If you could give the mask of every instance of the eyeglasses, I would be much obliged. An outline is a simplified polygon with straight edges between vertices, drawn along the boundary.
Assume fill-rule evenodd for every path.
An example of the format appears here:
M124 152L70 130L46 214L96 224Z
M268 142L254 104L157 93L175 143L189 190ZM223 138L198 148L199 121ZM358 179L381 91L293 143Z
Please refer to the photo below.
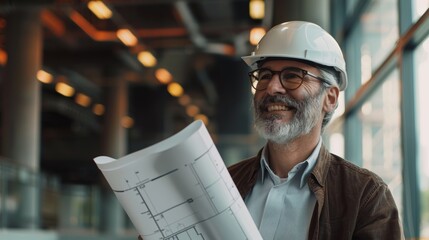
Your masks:
M274 71L266 68L262 68L254 70L248 73L253 88L258 91L267 89L270 81L274 76L274 75L278 73L280 82L283 87L288 90L294 90L298 88L302 85L305 76L307 75L319 80L328 85L331 85L330 82L307 71L299 68L290 67L280 70L282 71Z

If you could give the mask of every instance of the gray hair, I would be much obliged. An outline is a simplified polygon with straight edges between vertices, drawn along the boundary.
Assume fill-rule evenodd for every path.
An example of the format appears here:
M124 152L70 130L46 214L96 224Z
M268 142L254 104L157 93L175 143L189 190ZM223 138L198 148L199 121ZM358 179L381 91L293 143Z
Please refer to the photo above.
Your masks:
M327 69L323 67L324 68L319 68L321 75L322 78L327 80L329 82L337 83L339 82L338 75L334 69ZM323 118L322 125L322 133L323 133L326 127L332 118L333 115L335 111L338 106L338 102L337 100L335 108L331 112L327 112ZM323 91L334 85L329 85L325 83L323 83L322 86ZM336 85L337 87L339 86L337 85Z

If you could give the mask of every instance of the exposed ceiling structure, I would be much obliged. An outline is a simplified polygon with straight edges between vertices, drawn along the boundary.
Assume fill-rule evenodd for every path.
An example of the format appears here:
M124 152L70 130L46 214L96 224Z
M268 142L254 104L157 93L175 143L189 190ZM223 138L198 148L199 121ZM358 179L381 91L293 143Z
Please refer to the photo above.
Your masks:
M175 132L192 121L181 104L166 91L166 87L157 81L154 73L157 68L166 68L173 76L174 80L181 84L193 103L209 118L211 129L215 134L230 134L243 135L250 134L250 97L246 74L247 69L239 57L248 54L254 49L248 40L250 28L261 26L267 28L286 20L310 20L328 29L329 9L329 0L314 1L308 0L265 0L265 19L255 20L249 17L249 0L103 0L113 13L112 19L100 20L87 8L87 0L7 0L0 2L0 15L2 22L6 21L8 13L20 8L42 7L41 18L43 26L43 68L50 72L56 77L66 77L77 89L86 93L95 101L103 102L103 95L112 78L122 78L129 83L129 115L135 122L129 130L129 150L133 151L153 143ZM90 109L86 109L74 103L73 99L63 97L56 93L51 85L43 85L42 106L42 151L41 162L42 170L62 175L66 181L91 182L95 168L91 158L100 154L100 145L102 117L94 115ZM128 28L138 37L138 45L131 47L126 46L116 37L116 31L121 28ZM158 60L156 67L144 67L137 59L137 54L142 50L149 50ZM3 40L4 29L0 29L0 34Z

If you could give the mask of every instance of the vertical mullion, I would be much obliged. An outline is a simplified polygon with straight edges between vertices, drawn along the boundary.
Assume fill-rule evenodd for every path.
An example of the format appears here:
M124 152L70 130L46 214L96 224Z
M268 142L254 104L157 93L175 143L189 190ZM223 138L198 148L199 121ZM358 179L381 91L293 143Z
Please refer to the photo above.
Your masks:
M420 238L420 197L418 177L418 143L417 139L415 85L416 78L414 73L415 69L414 60L412 49L403 48L400 62L401 86L401 93L402 97L401 102L401 127L403 179L403 221L404 233L406 238ZM398 0L399 18L399 25L400 35L403 36L412 24L412 1L408 1Z

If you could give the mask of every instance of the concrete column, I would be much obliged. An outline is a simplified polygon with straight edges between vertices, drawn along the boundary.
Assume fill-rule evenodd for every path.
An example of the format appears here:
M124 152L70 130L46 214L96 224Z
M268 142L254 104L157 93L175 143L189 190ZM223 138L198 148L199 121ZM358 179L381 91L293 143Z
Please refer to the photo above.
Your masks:
M121 126L122 117L126 116L128 112L128 85L125 79L122 79L120 74L114 73L112 77L109 80L109 85L106 90L106 109L104 126L104 130L102 134L103 141L102 148L103 154L115 158L123 157L127 152L127 130ZM104 233L118 235L124 230L125 222L125 214L119 202L116 197L110 189L105 189L103 196L102 207L101 211L102 215L101 222L101 228Z
M111 78L110 81L109 86L107 86L105 98L106 100L106 107L104 127L103 136L103 143L102 147L103 153L111 157L116 158L121 157L127 153L127 130L121 126L121 122L122 118L128 114L128 85L126 80L120 78L122 77L118 74Z
M5 69L5 78L2 84L1 91L3 105L2 108L2 155L17 163L22 169L19 175L21 183L20 188L18 218L17 225L20 227L31 228L37 228L39 224L39 212L40 206L38 181L33 179L38 178L40 155L40 107L41 97L40 84L36 79L36 73L41 68L42 52L42 29L40 17L40 9L34 7L26 9L17 9L7 15L6 38L6 49L8 56L8 60Z

